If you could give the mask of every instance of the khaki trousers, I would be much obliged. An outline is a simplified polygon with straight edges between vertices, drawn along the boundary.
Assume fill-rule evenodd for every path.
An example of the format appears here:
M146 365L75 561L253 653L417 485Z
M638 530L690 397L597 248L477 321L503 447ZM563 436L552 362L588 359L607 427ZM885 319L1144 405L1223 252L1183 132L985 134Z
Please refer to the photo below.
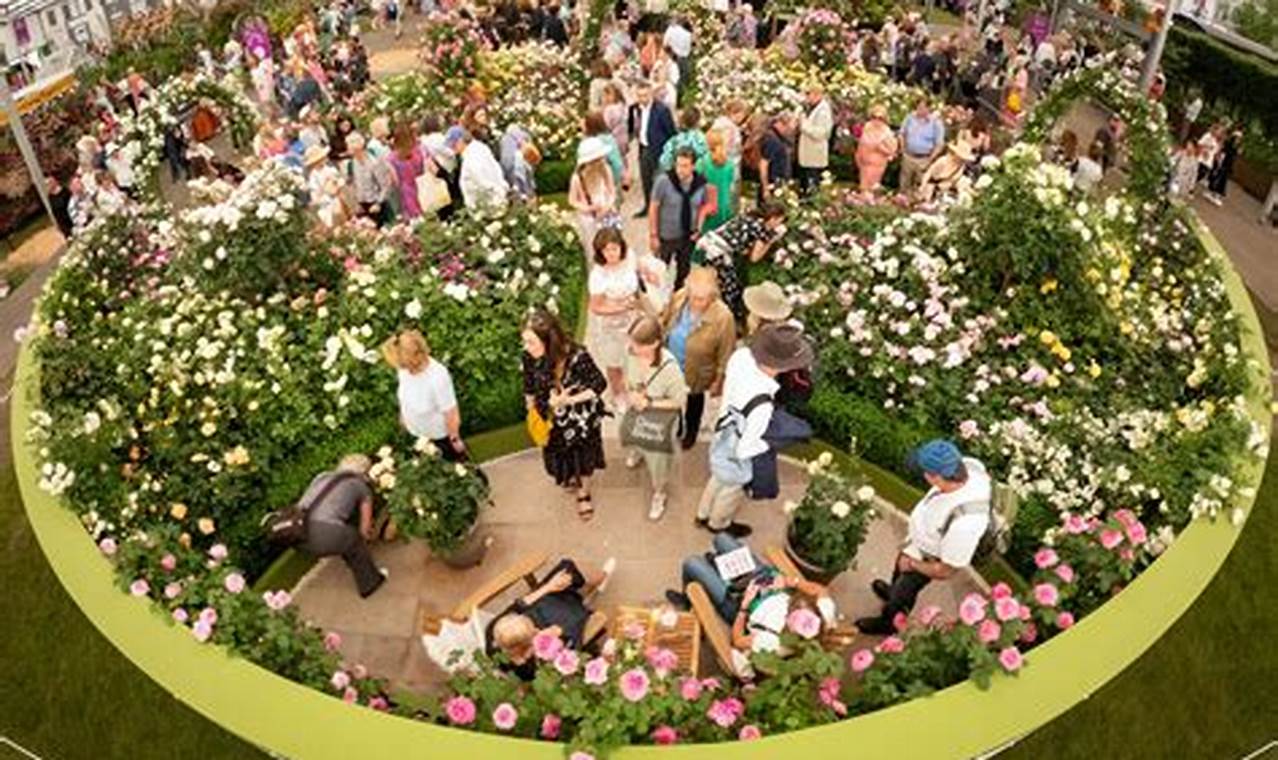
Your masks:
M735 514L746 501L745 487L741 485L720 483L712 474L702 493L697 510L697 519L708 520L708 527L716 531L724 529L734 521Z
M903 193L910 193L917 187L919 180L933 159L929 156L916 157L903 153L899 180L899 190Z

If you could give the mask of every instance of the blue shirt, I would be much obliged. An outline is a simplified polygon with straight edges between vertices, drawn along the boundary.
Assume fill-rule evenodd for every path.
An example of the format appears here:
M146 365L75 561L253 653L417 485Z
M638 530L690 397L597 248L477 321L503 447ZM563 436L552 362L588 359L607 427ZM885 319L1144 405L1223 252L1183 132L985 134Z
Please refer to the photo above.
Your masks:
M696 326L689 307L685 304L673 326L667 341L667 346L678 362L681 370L685 367L687 344L688 337Z
M925 120L920 119L912 113L906 117L902 127L902 131L906 154L916 157L928 155L945 143L945 131L944 124L936 115L932 114Z

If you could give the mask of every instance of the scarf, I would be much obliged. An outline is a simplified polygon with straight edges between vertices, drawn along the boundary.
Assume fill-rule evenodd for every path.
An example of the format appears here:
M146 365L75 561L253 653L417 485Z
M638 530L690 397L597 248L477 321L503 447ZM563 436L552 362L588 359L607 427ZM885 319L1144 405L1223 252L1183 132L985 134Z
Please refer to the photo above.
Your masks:
M681 227L684 237L690 236L693 231L693 216L692 199L696 192L706 185L706 179L699 173L695 173L688 188L685 190L675 170L668 170L667 176L676 192L681 196Z

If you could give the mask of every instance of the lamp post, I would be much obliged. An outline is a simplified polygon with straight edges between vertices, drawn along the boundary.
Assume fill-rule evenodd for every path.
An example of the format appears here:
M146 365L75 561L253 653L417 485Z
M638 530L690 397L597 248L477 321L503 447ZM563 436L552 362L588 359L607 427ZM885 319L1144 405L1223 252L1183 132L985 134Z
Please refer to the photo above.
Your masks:
M46 181L34 150L30 143L18 109L11 92L6 77L0 74L0 108L6 116L15 139L44 208L50 219L57 225L47 193Z
M1160 25L1149 46L1143 64L1139 84L1141 94L1149 92L1159 65L1172 22L1172 12L1168 6L1162 4L1162 16Z

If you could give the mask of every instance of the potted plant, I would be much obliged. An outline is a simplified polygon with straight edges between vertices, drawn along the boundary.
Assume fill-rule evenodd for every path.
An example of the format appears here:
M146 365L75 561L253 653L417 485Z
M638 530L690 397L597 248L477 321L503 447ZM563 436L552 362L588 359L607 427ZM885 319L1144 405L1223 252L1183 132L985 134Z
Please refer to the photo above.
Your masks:
M424 539L434 555L453 567L470 567L482 561L486 543L476 530L480 507L491 502L489 485L473 465L445 461L432 443L424 439L418 442L414 456L397 463L389 446L378 451L378 460L370 471L370 476L384 496L388 511L398 530L408 537Z
M791 519L787 532L786 553L807 578L826 585L853 564L858 550L865 538L869 522L876 514L873 506L876 493L870 485L858 485L833 466L833 456L826 451L808 465L810 480L803 497L798 503L789 502L784 506Z

